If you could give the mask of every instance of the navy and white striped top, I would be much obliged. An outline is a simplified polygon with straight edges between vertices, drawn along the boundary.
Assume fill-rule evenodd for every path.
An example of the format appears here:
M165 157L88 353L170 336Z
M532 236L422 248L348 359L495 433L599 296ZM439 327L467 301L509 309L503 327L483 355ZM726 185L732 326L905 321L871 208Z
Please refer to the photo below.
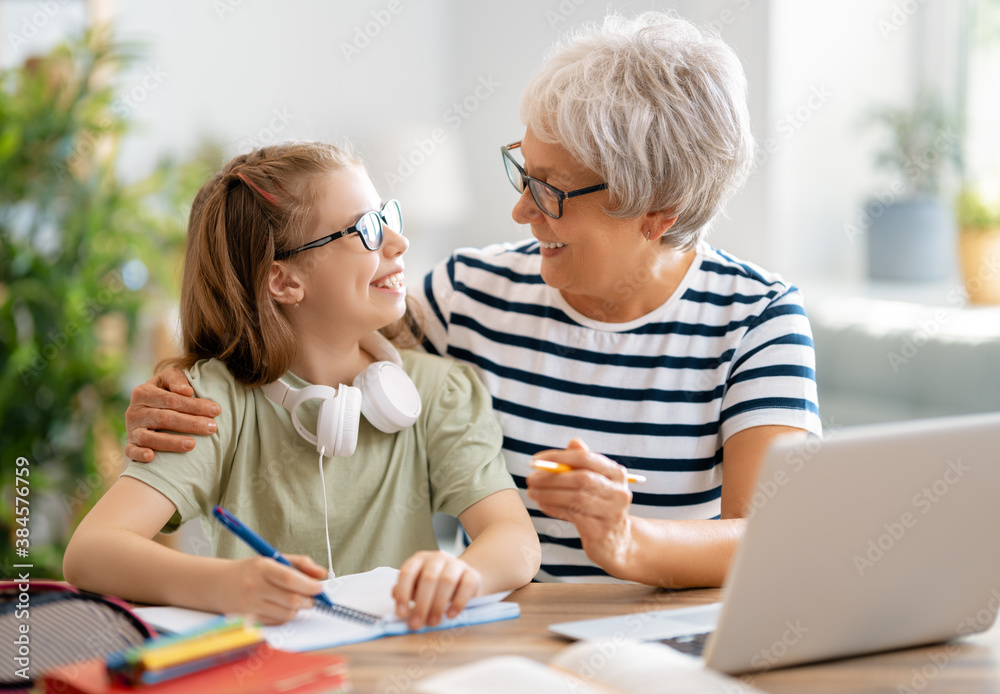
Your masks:
M422 287L412 292L424 308L425 349L473 364L489 388L504 434L504 456L542 542L542 566L537 578L544 581L615 581L586 557L574 524L546 517L524 493L532 455L540 450L565 447L573 436L583 439L589 447L648 477L647 484L633 489L633 515L664 519L713 519L721 515L722 446L731 434L759 425L783 425L820 433L813 342L799 291L776 276L702 243L678 289L661 307L630 323L602 323L581 315L541 279L539 243L532 241L459 250L428 273Z

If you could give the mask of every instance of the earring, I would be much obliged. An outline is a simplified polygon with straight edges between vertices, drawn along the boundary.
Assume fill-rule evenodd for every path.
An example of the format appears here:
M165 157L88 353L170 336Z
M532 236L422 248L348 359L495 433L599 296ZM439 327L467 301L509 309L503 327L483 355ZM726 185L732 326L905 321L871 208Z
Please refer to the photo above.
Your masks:
M297 308L299 307L299 303L298 302L294 304L294 307Z
M650 239L650 231L647 231L646 234L646 238L645 236L647 243Z

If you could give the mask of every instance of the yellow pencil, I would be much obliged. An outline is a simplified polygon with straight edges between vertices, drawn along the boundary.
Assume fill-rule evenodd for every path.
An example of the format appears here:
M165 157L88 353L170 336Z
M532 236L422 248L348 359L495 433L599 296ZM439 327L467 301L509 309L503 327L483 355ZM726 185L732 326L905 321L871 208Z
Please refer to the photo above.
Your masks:
M536 469L556 473L562 473L572 471L577 468L564 464L546 460L537 459L532 461L532 466ZM647 481L645 476L629 473L627 480L631 484L643 484Z
M230 631L208 634L185 641L181 641L143 654L139 660L145 670L158 670L212 655L262 642L264 637L260 629L252 625L243 625Z

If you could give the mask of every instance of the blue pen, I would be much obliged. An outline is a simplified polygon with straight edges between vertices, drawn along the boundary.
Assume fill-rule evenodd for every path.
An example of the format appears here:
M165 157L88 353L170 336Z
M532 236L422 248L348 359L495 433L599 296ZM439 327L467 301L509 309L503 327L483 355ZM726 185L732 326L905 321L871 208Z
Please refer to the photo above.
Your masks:
M213 514L224 526L249 545L261 555L271 558L280 563L293 568L293 566L282 554L259 535L243 523L228 511L217 504L213 509ZM314 601L330 609L337 609L324 592L313 596Z

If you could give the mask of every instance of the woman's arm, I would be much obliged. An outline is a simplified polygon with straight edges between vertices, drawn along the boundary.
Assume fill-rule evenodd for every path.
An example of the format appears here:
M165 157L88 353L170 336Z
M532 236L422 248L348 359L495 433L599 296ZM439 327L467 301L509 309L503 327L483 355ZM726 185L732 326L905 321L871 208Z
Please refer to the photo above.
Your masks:
M568 464L581 470L567 473L534 472L528 478L528 494L545 514L576 524L587 556L611 575L621 579L670 588L714 587L722 584L745 528L745 518L764 454L775 438L786 435L804 436L803 430L784 426L762 426L744 430L729 437L724 448L724 478L720 520L665 520L642 518L630 515L631 492L628 487L625 468L605 457L591 451L576 438L566 450L539 452L538 457Z
M193 556L164 547L151 539L175 512L175 506L157 490L133 478L123 476L111 487L79 525L65 553L63 568L66 580L89 591L116 595L132 600L154 604L168 604L215 612L253 613L266 623L281 623L293 617L296 611L311 604L311 596L321 592L320 584L304 575L300 571L321 579L326 573L307 557L289 556L297 571L264 557L236 560Z
M399 617L409 617L410 629L439 624L444 614L453 619L474 596L519 588L529 582L540 566L540 544L527 512L516 491L511 488L496 492L477 502L460 514L459 519L473 541L458 559L443 552L418 552L401 565L399 581L393 591Z

